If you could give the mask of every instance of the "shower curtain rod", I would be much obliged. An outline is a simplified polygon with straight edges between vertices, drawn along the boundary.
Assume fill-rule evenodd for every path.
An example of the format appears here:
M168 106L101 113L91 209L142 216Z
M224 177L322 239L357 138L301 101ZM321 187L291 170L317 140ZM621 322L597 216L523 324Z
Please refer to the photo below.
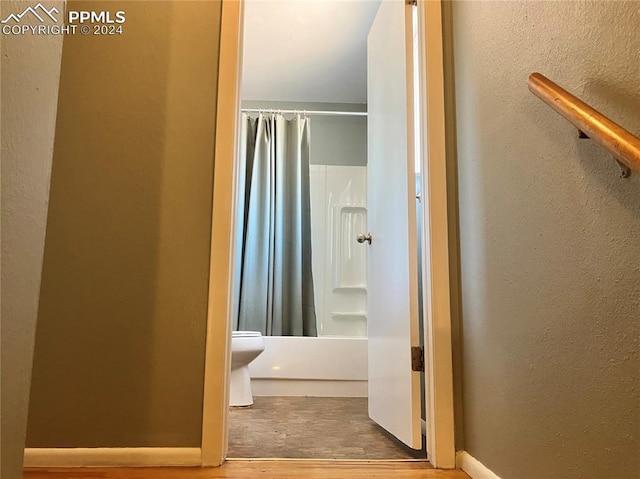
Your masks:
M273 113L292 114L315 115L321 116L321 115L344 116L367 116L367 112L334 111L322 111L300 110L288 110L268 108L264 109L251 108L249 109L241 109L242 112L251 113L258 113L262 112Z

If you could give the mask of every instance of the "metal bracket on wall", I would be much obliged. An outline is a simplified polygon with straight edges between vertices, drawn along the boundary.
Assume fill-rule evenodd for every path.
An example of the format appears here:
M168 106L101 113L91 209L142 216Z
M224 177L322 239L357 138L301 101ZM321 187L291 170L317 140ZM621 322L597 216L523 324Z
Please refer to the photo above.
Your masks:
M578 137L581 139L590 139L590 138L586 133L581 130L578 130Z
M629 178L631 175L631 169L627 166L618 160L616 160L621 169L621 175L619 175L623 178Z
M616 159L616 161L619 166L621 170L621 172L620 176L623 178L629 178L631 175L631 169L623 163L620 161ZM581 139L591 139L586 133L581 130L578 130L578 137Z

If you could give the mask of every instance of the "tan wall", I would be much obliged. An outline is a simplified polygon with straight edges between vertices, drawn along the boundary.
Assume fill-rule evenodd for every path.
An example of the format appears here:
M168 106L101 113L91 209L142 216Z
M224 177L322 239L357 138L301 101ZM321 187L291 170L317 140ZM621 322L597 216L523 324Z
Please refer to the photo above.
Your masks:
M1 54L1 153L2 199L1 228L2 232L1 345L1 461L0 477L9 479L21 476L26 430L29 388L44 246L48 195L53 147L62 43L62 36L16 36L0 34ZM11 13L20 13L28 4L24 2L1 1L0 17L4 18ZM47 6L62 9L62 2L45 2Z
M527 91L526 78L532 71L540 71L635 132L640 134L640 34L639 2L511 2L453 2L453 15L457 116L462 304L464 448L503 479L606 478L636 477L640 466L639 444L640 412L640 356L638 352L640 304L640 175L621 180L618 167L609 154L590 140L578 140L576 129Z
M123 36L68 36L64 42L51 191L27 440L29 447L200 446L211 213L216 94L221 5L220 1L130 2L69 2L68 9L126 10Z

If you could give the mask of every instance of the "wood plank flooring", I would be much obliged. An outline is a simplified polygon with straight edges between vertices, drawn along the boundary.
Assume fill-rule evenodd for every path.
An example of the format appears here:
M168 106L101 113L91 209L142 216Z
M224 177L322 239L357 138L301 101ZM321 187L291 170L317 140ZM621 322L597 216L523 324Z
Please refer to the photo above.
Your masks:
M424 457L424 453L412 451L387 434L367 417L366 399L352 398L263 398L257 397L253 408L233 408L230 415L230 429L229 456L286 457L305 457L306 459L279 460L233 459L217 468L166 467L162 468L26 468L23 479L323 479L471 479L464 472L456 470L446 471L433 469L429 462L410 460L415 456ZM361 456L369 460L352 460ZM325 460L309 459L315 456ZM331 458L339 458L345 460L326 460ZM380 458L387 460L370 460Z
M425 462L377 462L361 461L357 462L337 461L229 461L218 468L108 468L26 469L24 475L24 479L256 479L391 479L471 479L464 472L457 470L446 471L429 468Z
M254 397L254 405L250 408L231 408L229 419L229 445L227 458L289 458L312 459L352 459L375 460L426 458L426 452L412 450L390 435L368 417L366 398L294 397Z

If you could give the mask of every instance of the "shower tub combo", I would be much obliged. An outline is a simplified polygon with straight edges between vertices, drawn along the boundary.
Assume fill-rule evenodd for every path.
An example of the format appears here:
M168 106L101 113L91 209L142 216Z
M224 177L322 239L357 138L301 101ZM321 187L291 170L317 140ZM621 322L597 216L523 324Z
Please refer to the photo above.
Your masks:
M312 262L318 337L264 336L265 351L249 365L253 394L259 396L310 396L367 397L366 248L355 241L357 234L366 232L366 166L353 166L310 165L311 199Z

